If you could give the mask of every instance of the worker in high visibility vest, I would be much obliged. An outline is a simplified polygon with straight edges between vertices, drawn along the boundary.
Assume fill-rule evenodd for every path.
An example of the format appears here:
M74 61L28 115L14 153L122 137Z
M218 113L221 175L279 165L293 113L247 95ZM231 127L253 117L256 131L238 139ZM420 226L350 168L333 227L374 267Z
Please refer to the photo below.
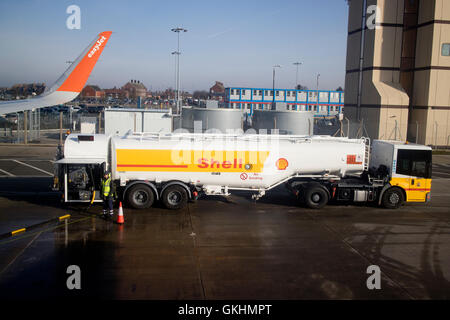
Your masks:
M112 216L114 212L113 211L113 203L115 192L115 186L111 179L111 175L109 172L105 172L101 184L101 193L103 201L103 216L105 217Z

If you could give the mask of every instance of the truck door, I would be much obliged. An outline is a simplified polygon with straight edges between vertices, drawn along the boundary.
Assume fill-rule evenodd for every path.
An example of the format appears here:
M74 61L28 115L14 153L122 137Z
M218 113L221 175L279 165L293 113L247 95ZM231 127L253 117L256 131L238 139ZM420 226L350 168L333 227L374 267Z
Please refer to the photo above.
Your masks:
M408 185L405 189L407 196L407 201L418 202L422 202L426 201L426 196L431 190L431 156L432 158L431 150L400 149L398 149L397 156L397 167L396 173L403 175L408 177L406 181Z

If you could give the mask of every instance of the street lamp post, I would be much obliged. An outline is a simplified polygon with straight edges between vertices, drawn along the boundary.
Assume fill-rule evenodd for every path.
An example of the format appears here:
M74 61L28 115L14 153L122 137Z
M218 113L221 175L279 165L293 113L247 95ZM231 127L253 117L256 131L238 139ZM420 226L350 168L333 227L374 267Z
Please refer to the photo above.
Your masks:
M294 62L293 65L296 65L296 78L295 89L297 89L298 85L298 74L299 66L302 65L302 62Z
M176 55L175 60L175 91L174 98L176 102L176 111L174 112L178 113L178 99L179 91L178 93L179 87L179 74L178 70L179 66L178 64L180 52L178 51L174 51L170 54L175 55Z
M180 92L179 94L180 88L180 76L179 57L181 53L180 50L180 32L186 32L189 30L179 27L175 28L173 28L170 30L177 33L177 51L172 52L172 54L176 54L177 56L176 60L177 58L176 85L176 93L177 91L176 98L176 112L178 115L180 108Z
M319 80L320 74L317 74L317 100L316 98L317 106L317 111L321 111L319 109Z
M276 109L275 108L275 68L281 68L281 66L279 65L274 65L273 68L273 86L272 97L273 95L272 110Z

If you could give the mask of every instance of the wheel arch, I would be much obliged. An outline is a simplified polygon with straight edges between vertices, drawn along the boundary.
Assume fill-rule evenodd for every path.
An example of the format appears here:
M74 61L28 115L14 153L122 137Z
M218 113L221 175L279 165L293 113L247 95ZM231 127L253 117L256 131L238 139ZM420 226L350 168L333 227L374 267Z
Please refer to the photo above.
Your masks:
M126 186L123 192L123 197L125 200L125 197L128 191L131 187L136 185L138 184L142 184L146 185L150 187L154 193L156 200L159 200L159 194L155 185L148 181L136 180L126 185Z
M402 187L398 186L393 186L390 184L386 184L382 189L380 193L378 201L378 205L381 205L383 196L386 191L393 188L398 189L402 192L404 198L404 202L407 202L407 194L405 190Z
M314 187L319 187L321 188L327 193L328 199L331 199L331 195L330 192L327 187L320 183L315 181L310 181L312 182L307 182L303 184L302 183L302 187L306 189Z
M172 180L167 182L165 182L160 191L160 195L162 195L165 189L167 189L169 186L176 185L182 186L186 191L188 195L188 199L192 199L192 193L188 185L185 183L181 181L176 180ZM159 199L159 194L158 197Z

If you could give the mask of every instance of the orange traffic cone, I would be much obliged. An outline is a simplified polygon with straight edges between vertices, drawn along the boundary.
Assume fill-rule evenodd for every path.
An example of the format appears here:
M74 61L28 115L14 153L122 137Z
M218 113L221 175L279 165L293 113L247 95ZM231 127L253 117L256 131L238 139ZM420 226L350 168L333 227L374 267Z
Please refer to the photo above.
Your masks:
M124 217L123 213L122 202L120 202L119 207L117 222L119 224L123 224L124 222Z

